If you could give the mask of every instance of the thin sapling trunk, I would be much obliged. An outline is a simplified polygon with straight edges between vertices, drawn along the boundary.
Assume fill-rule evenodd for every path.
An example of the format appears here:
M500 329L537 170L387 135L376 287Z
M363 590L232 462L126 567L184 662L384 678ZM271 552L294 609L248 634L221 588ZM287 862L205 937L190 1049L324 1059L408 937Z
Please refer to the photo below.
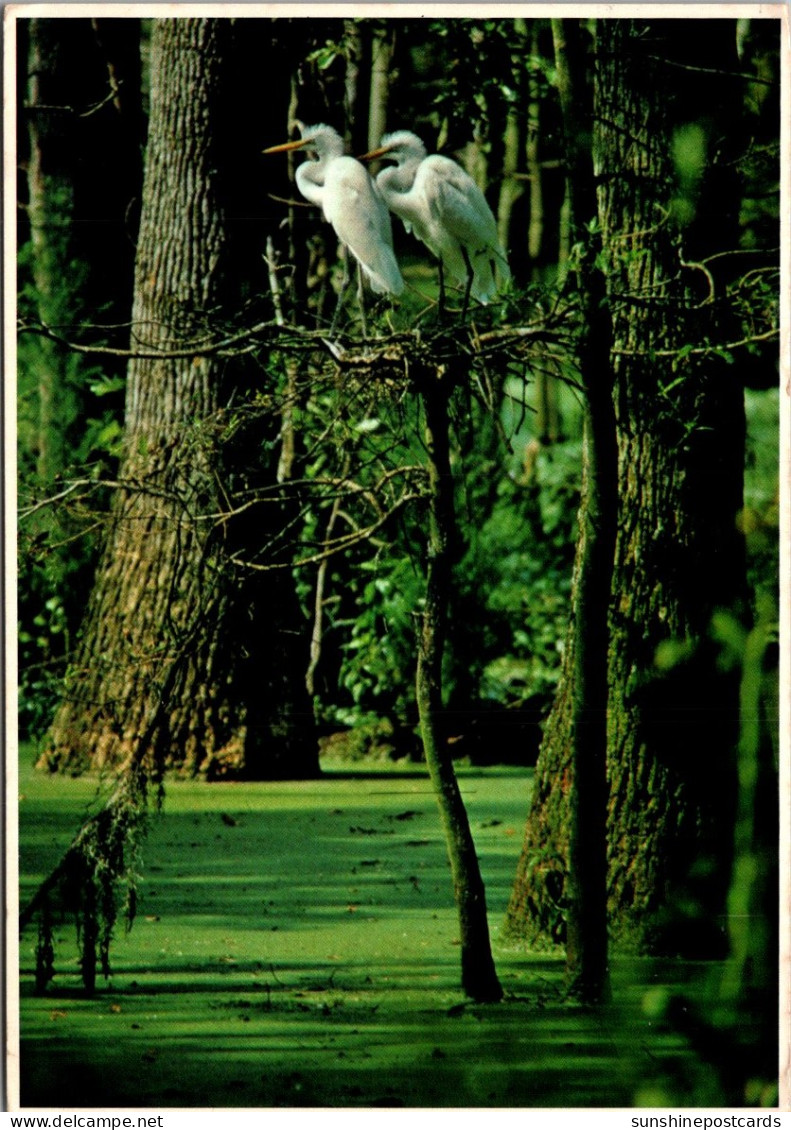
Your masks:
M453 487L449 456L448 388L438 374L432 374L432 385L422 394L426 415L426 444L429 457L430 516L426 596L419 639L416 690L420 723L426 760L440 812L452 874L455 900L459 916L463 989L474 1001L493 1002L502 999L502 991L492 958L483 881L465 807L440 721L442 709L442 658L447 629L448 601L454 528Z
M609 992L607 910L607 785L609 612L615 544L617 493L617 456L610 359L610 328L604 281L591 252L579 269L580 300L585 324L579 348L578 362L585 395L583 486L579 517L580 527L572 612L574 625L571 698L568 867L566 879L566 969L569 991L590 1004L606 998ZM571 179L572 212L578 225L597 211L586 115L580 112L582 59L581 31L576 21L552 20L555 57Z

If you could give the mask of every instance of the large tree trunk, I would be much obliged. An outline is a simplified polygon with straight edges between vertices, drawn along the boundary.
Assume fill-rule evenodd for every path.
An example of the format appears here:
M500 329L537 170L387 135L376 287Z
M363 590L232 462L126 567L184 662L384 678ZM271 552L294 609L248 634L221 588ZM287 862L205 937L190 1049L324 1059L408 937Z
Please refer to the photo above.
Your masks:
M310 708L300 688L303 659L283 630L295 602L287 572L264 574L266 582L235 572L229 558L251 530L205 518L226 508L225 486L234 473L234 450L217 453L211 427L234 385L234 363L208 355L171 355L211 333L211 319L238 291L224 201L223 112L227 110L231 21L180 18L155 22L151 50L151 114L135 281L132 346L163 357L131 360L128 373L124 453L107 538L79 647L42 762L58 769L127 764L136 758L143 738L155 765L175 765L190 771L302 776L318 769ZM249 463L249 451L237 455Z
M727 836L732 812L732 755L737 733L736 695L727 675L718 671L708 635L713 611L736 605L743 596L744 560L735 521L741 500L743 406L741 391L726 365L703 346L720 333L718 293L707 302L706 273L684 262L686 246L703 254L717 228L717 249L736 246L729 184L712 159L735 118L733 87L697 69L734 70L727 30L705 21L676 24L612 20L598 23L594 136L600 219L613 332L611 363L615 377L619 510L610 617L610 652L600 658L609 675L608 777L609 907L611 933L625 946L701 954L721 950L724 939L721 921L728 862ZM539 761L523 851L508 916L507 932L534 944L564 937L565 885L569 834L567 797L573 665L568 657ZM682 172L671 163L674 144L693 111L708 151L699 168L707 173L681 194ZM685 917L683 902L696 908Z

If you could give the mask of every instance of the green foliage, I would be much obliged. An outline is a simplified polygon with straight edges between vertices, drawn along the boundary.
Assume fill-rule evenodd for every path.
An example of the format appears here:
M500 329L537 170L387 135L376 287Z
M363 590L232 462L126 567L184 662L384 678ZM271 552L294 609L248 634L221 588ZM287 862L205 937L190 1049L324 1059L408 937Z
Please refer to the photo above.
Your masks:
M62 690L62 679L70 647L82 617L98 549L102 500L93 496L99 512L83 511L69 503L38 505L59 492L68 478L94 478L115 471L122 441L123 375L77 353L33 332L19 338L17 378L18 500L20 515L18 578L19 650L19 724L22 737L39 737L46 733ZM49 287L43 291L35 283L34 243L27 241L19 252L19 317L34 325L40 317L59 330L87 318L78 298L88 272L87 264L72 259L66 278L53 266ZM69 228L55 225L48 229L46 248L37 252L56 266L69 251Z
M745 391L747 428L745 470L744 506L738 519L744 536L747 553L748 581L757 606L767 600L777 602L779 595L779 393L776 388L763 391Z
M416 613L423 598L424 578L409 557L382 553L369 562L362 562L359 567L359 579L355 589L355 610L347 640L341 645L342 655L338 684L348 692L355 708L394 719L408 720L413 713Z
M527 703L541 715L547 712L558 676L567 621L581 457L579 440L539 448L528 473L508 457L493 419L461 395L456 410L461 449L474 444L476 460L457 452L457 539L461 552L454 569L450 633L443 677L448 707L471 720L477 711L495 708L518 709ZM424 593L422 506L389 527L389 539L332 560L324 596L323 680L317 690L316 710L323 724L367 728L373 718L385 718L397 729L413 727L417 619ZM335 460L352 457L360 483L371 482L394 458L423 463L419 442L422 429L413 396L394 403L364 399L331 417L337 440ZM314 505L306 512L305 543L320 543L328 511ZM334 402L314 394L301 423L312 430ZM507 424L517 448L529 442L524 409ZM305 611L311 615L313 595L312 574L298 574ZM327 477L332 460L325 445L309 473L317 478ZM480 460L483 448L491 449L491 459Z
M461 133L469 135L471 124L475 133L481 132L485 135L492 125L487 120L487 113L493 114L499 122L512 95L514 84L509 47L509 35L513 36L513 22L494 20L443 20L432 23L432 32L437 36L437 46L444 58L444 82L437 85L433 102L435 115L452 136Z
M499 149L509 107L522 111L520 92L525 74L531 77L533 97L543 101L549 96L554 81L553 64L545 55L531 53L525 21L508 19L445 19L432 22L425 40L411 49L420 92L427 94L431 120L437 130L442 144L450 137L453 143L473 137L485 145ZM426 116L425 101L416 106L420 118Z
M53 505L21 520L18 547L18 648L19 666L18 695L19 727L22 738L41 738L48 728L62 692L62 682L72 645L84 611L93 577L103 515L103 500L100 494L94 493L95 509ZM20 483L22 506L49 492L32 478Z
M677 224L682 228L692 222L696 215L699 187L706 170L708 151L708 140L706 132L699 122L690 122L677 128L672 137L672 158L676 175L676 193L671 202L671 212Z
M560 655L568 619L570 586L579 492L580 442L573 441L540 449L531 481L525 484L504 476L499 485L495 505L479 529L468 530L471 544L457 571L460 594L467 614L453 635L460 661L469 666L478 698L505 706L516 706L535 698L547 708L559 676Z
M305 61L309 64L315 64L319 71L326 71L343 55L341 45L328 40L325 44L308 53Z
M68 649L68 625L59 585L58 590L42 600L41 582L46 580L46 573L36 573L23 567L19 575L24 594L18 637L20 671L18 713L20 733L26 737L39 737L46 733L61 693L63 670Z
M718 666L740 675L739 707L740 731L734 769L736 798L730 876L727 903L727 926L730 951L725 961L706 975L706 997L696 1007L682 991L650 990L644 994L643 1010L653 1021L685 1035L693 1048L708 1059L714 1070L714 1078L698 1081L691 1100L697 1104L774 1106L777 1101L777 929L779 909L777 898L778 781L777 776L777 638L776 609L767 601L752 629L729 612L719 611L712 620L711 636L719 651ZM669 1078L639 1093L639 1101L664 1106L673 1100L674 1082ZM658 661L666 668L675 662L683 663L692 644L682 641L674 647L668 643Z

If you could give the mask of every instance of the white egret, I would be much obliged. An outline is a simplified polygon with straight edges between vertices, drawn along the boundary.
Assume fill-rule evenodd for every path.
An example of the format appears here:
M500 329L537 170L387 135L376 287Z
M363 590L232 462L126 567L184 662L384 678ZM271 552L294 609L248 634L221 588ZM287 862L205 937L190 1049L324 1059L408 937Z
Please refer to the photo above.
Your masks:
M286 152L303 148L311 159L301 163L296 172L296 184L301 194L310 202L321 207L325 218L333 227L344 248L344 277L330 333L334 329L349 280L346 248L353 254L362 273L359 282L360 307L365 331L362 279L363 274L375 293L402 294L404 283L393 249L392 228L388 210L367 169L355 158L345 155L343 140L334 128L323 124L307 126L297 121L301 139L265 149L266 154Z
M465 286L463 313L467 310L470 294L484 305L496 296L499 281L504 285L511 277L506 255L498 239L495 218L482 192L468 174L452 159L438 154L428 155L424 143L411 131L399 131L383 136L379 147L364 155L361 161L382 157L392 158L397 164L381 169L375 181L389 209L403 221L406 228L425 244L440 262L440 304L444 297L444 268Z

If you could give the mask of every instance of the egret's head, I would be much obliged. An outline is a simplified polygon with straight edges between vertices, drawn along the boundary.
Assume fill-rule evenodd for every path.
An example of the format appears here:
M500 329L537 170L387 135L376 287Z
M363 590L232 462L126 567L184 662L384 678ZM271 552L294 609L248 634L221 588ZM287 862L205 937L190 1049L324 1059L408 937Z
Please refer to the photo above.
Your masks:
M383 135L379 146L362 156L360 160L371 160L382 157L388 157L400 164L410 161L421 161L426 157L427 153L425 145L418 136L409 131L402 130Z
M344 141L334 128L325 124L307 125L295 119L294 124L301 134L300 139L264 149L263 154L281 153L300 149L304 149L309 155L321 158L342 156L344 152Z

